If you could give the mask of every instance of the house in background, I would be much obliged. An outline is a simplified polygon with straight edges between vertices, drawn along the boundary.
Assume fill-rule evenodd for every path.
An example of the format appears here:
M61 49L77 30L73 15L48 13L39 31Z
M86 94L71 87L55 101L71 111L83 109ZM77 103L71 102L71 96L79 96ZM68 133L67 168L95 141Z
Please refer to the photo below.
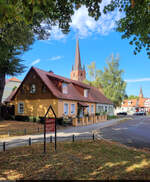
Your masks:
M85 114L93 115L100 112L103 113L105 112L109 115L113 115L113 103L108 99L96 88L90 86L82 82L86 77L85 69L81 67L81 60L80 58L79 43L77 39L75 60L75 64L73 67L71 74L71 79L66 78L55 74L51 71L52 72L47 72L37 68L33 67L28 72L23 81L17 90L13 95L11 99L15 107L15 115L42 117L44 116L50 104L52 105L55 111L58 118L65 116L63 115L70 116L77 116L77 115L81 117ZM51 116L51 113L48 115Z
M56 75L52 72L47 72L34 67L32 67L19 87L11 99L13 104L15 107L15 115L42 117L44 116L50 104L52 105L55 111L58 118L65 115L69 116L84 115L85 113L91 115L101 111L101 112L105 111L108 115L113 115L113 105L111 101L106 98L103 94L99 92L99 90L95 88L78 81L73 80ZM50 114L49 116L51 116L51 112Z
M18 88L21 83L22 82L18 79L14 77L11 78L6 80L6 81L5 85L2 99L2 103L11 95L12 91L16 88Z
M116 114L120 112L128 112L126 113L130 115L134 114L134 113L139 111L150 112L150 98L144 98L142 88L140 90L139 98L137 99L131 99L129 100L127 99L123 101L121 107L116 108L115 112Z

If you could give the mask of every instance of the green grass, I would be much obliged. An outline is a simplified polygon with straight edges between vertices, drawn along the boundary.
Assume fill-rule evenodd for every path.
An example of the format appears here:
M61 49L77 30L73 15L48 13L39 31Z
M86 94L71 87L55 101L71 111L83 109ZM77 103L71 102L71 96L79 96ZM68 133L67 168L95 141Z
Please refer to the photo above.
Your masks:
M54 151L54 144L47 144L47 153L45 156L43 153L43 144L35 144L30 147L21 147L17 148L4 152L0 152L0 164L1 168L0 173L0 180L40 180L70 179L77 180L97 180L120 179L150 179L150 152L137 150L138 149L129 148L119 144L102 140L98 140L94 141L77 141L73 143L71 142L64 142L58 143L57 152Z

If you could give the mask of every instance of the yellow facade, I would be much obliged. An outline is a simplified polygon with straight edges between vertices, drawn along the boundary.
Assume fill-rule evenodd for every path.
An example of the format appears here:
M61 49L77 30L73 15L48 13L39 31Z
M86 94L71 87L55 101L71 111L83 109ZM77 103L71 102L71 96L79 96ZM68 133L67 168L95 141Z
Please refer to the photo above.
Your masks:
M37 99L35 100L16 100L12 103L15 105L15 115L29 116L40 117L38 116L43 117L45 115L49 106L52 105L53 108L58 118L58 100L56 99ZM19 103L23 103L24 105L24 113L22 113L22 114L18 112L18 105ZM49 117L53 117L51 110L48 115Z
M26 100L16 100L16 98L13 102L13 104L15 107L15 115L30 116L39 117L43 117L47 111L48 108L51 104L55 112L57 117L63 117L64 115L64 105L65 103L68 104L68 116L72 117L77 116L78 106L77 101L64 100L52 99L44 99ZM89 105L89 115L95 113L96 109L96 104L92 103L87 103L85 104ZM24 105L24 111L23 113L19 113L18 110L18 105L19 103L23 103ZM75 113L72 114L71 111L71 104L75 104ZM91 113L91 105L95 106L94 107L94 111L95 112ZM51 110L48 115L48 117L53 117ZM85 107L85 114L87 113L87 109Z

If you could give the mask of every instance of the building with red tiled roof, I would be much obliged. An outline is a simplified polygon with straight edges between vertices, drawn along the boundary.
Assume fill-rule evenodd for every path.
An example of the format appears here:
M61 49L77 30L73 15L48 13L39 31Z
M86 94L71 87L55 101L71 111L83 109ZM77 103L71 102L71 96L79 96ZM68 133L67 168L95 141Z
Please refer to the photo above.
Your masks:
M150 112L150 98L144 98L142 88L140 88L140 93L138 98L136 99L127 99L123 101L120 108L117 108L115 112L117 113L120 112L127 112L128 114L132 114L136 112L141 111Z
M55 74L51 71L49 72L33 67L32 66L19 87L15 93L9 98L15 106L15 115L32 116L37 117L43 117L48 109L49 105L52 105L56 113L57 117L61 117L65 115L72 116L77 116L77 115L81 116L86 113L91 114L99 113L105 112L110 115L113 115L113 103L108 99L96 88L90 86L81 82L86 76L82 73L86 71L81 67L81 62L79 48L79 42L77 41L75 61L75 65L72 71L71 79L63 77ZM50 114L51 117L51 113Z
M11 99L12 102L15 106L15 115L37 116L42 117L44 116L50 104L52 105L56 113L57 117L61 117L65 115L71 116L79 114L81 115L84 113L94 114L97 112L101 112L105 111L112 116L113 112L113 103L108 99L96 88L90 86L81 82L69 79L55 74L51 72L47 72L37 68L32 67L29 71L21 84Z
M4 92L3 93L2 102L6 102L5 101L11 94L14 89L19 87L19 86L21 82L20 80L15 77L13 77L11 78L6 80L5 83Z

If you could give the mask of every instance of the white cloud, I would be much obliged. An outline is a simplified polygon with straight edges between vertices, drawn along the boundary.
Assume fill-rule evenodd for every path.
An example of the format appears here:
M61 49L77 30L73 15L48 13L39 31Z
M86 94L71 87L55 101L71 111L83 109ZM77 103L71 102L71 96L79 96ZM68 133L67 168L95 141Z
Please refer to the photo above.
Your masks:
M50 29L50 34L51 34L50 36L50 40L58 40L65 39L66 35L62 33L62 32L59 28L58 26L53 26L51 31Z
M50 58L51 61L58 60L63 58L63 56L55 56Z
M84 6L83 5L80 9L76 10L74 15L72 17L72 23L70 24L72 29L81 37L86 37L88 36L96 33L97 34L106 35L113 31L116 26L116 24L115 22L120 19L123 15L118 11L116 11L109 13L106 15L102 13L101 16L98 21L95 21L94 18L93 18L88 15L88 11L86 7ZM106 5L111 1L109 0L105 0L104 2L103 0L100 6L100 11L102 12L105 5Z
M40 59L38 59L34 61L31 63L31 67L32 66L40 62Z
M150 78L141 78L137 79L133 79L125 80L127 83L131 83L142 82L150 81Z
M94 18L93 18L88 15L88 11L86 7L84 6L80 6L82 7L77 10L75 10L75 12L73 16L72 17L72 21L70 24L70 29L73 30L74 33L78 34L80 38L84 38L90 35L106 35L113 31L116 26L116 24L115 22L120 19L123 15L122 13L117 10L114 11L110 13L104 14L103 11L104 6L105 6L110 3L111 0L103 0L101 4L100 5L100 9L101 15L98 21L95 21ZM66 35L62 33L63 32L59 29L58 25L54 26L53 26L51 30L48 29L47 31L51 34L49 40L43 40L47 43L48 43L52 40L64 40L68 37ZM45 23L43 23L43 26L45 26Z

